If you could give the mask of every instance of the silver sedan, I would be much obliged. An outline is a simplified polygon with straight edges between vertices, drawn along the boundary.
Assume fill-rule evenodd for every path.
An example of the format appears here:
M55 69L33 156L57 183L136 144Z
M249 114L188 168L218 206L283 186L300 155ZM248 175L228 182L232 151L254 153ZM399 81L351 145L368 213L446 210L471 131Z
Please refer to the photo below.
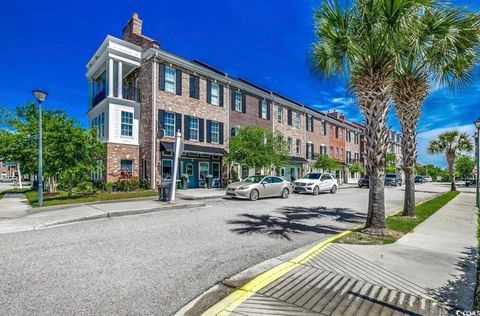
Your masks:
M280 177L274 176L254 175L256 176L251 176L240 182L236 182L228 185L226 191L226 195L232 197L248 199L254 201L259 198L270 197L277 197L288 198L289 194L293 191L291 183Z

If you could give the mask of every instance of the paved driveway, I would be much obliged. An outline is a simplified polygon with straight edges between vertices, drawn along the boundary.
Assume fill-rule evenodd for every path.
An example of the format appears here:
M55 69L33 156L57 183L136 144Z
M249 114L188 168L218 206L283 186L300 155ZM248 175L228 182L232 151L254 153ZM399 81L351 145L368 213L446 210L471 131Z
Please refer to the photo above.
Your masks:
M169 315L221 280L262 261L315 242L364 220L367 206L368 189L340 189L336 195L322 194L316 197L307 195L295 195L286 200L276 199L267 199L254 202L234 200L211 201L208 207L91 221L36 231L0 235L0 314L16 315L53 314L59 315L74 314L118 314L122 315L143 314ZM399 209L403 203L403 188L386 188L387 209L391 212ZM443 185L425 184L418 187L417 200L424 200L449 188Z

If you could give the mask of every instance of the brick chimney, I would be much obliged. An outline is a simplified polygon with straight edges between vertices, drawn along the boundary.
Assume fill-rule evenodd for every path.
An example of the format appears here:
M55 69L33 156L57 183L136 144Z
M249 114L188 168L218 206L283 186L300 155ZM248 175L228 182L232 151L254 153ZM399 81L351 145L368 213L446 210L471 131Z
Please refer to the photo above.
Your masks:
M138 18L138 14L135 12L133 12L132 17L127 23L123 30L123 35L124 39L130 35L133 34L138 35L142 35L142 27L143 21Z
M127 23L122 32L123 34L123 39L126 41L142 47L147 48L151 46L159 48L159 43L156 41L142 34L142 27L143 21L139 19L137 12L133 12L131 19Z

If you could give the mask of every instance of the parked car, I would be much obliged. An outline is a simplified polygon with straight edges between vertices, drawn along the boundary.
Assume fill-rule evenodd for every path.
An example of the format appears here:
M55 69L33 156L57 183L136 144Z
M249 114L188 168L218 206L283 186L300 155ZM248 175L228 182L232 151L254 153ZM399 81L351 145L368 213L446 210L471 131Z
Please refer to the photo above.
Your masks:
M361 177L358 182L358 187L361 188L364 186L368 188L369 188L369 177L370 176L366 175L362 177Z
M415 175L414 181L415 183L419 183L422 184L426 182L425 177L423 176L417 175L416 177Z
M254 201L259 198L270 197L277 197L288 198L289 194L293 191L291 183L281 177L275 176L256 175L254 176L250 176L242 181L229 184L226 189L226 195L237 198L248 199Z
M432 177L428 176L424 176L425 182L432 182Z
M333 194L337 192L338 186L337 181L334 176L329 173L309 173L302 178L297 180L293 184L293 193L311 193L314 195L318 195L322 191L327 191Z
M400 174L386 174L384 182L386 187L388 185L393 186L401 186L402 184L402 178Z

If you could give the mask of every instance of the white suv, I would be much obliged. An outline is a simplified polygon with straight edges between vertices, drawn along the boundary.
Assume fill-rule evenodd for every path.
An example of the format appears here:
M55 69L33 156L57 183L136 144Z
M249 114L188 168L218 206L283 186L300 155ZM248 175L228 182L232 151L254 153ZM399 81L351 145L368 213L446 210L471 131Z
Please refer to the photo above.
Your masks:
M336 193L338 186L337 181L331 174L327 173L309 173L303 177L293 182L293 193L299 193L304 192L311 193L315 195L318 195L320 191L328 191L333 194Z

